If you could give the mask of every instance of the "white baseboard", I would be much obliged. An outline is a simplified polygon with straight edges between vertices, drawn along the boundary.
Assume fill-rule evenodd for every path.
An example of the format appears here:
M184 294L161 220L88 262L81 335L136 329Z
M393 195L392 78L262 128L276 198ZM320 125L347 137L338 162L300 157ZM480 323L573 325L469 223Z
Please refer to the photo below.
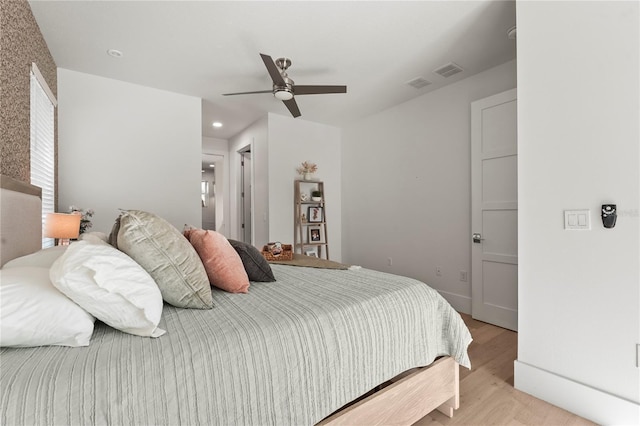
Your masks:
M456 294L439 290L438 291L451 305L456 311L467 314L471 315L471 297L463 296Z
M603 425L640 425L640 404L632 402L539 368L517 360L514 362L515 388L594 422Z

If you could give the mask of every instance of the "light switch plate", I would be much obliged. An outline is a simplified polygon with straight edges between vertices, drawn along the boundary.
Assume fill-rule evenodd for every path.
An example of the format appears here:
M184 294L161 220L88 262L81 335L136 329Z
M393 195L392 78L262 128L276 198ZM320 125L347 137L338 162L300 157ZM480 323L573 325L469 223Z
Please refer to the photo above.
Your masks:
M564 210L564 230L591 230L590 210Z

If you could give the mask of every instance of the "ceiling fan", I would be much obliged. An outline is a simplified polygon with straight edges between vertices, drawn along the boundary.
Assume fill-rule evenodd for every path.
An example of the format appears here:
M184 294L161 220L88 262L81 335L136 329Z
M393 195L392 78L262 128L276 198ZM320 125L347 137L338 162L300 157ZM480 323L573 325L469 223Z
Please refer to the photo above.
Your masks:
M289 78L286 71L291 64L291 60L286 58L279 58L274 62L270 55L260 54L262 59L273 82L273 88L270 90L222 94L224 96L265 93L272 93L278 99L283 101L283 102L294 118L302 115L294 98L295 95L325 94L336 93L346 93L347 89L345 85L295 85L293 80Z

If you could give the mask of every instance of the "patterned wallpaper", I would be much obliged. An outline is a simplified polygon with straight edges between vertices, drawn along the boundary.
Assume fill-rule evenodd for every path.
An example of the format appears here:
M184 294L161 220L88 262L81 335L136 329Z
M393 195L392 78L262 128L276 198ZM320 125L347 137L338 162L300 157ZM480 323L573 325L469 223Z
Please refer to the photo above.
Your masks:
M0 0L0 88L0 138L1 142L0 163L0 173L25 182L30 182L30 69L32 61L36 63L53 93L57 96L57 68L28 4L27 0ZM56 128L56 176L57 174L57 126ZM57 109L55 120L57 124Z

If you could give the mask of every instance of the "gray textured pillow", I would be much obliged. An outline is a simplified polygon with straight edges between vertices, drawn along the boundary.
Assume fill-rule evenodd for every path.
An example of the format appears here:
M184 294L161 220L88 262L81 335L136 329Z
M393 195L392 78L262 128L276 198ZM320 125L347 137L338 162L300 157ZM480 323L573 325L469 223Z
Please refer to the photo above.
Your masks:
M156 282L162 294L164 300L174 306L184 308L209 309L213 306L211 289L205 269L197 253L186 238L172 225L163 219L151 213L137 210L127 210L122 212L109 240L111 244L128 255L146 270Z
M276 281L269 263L255 247L249 244L235 240L229 239L229 242L239 255L241 259L246 272L250 281L263 282L271 282Z

